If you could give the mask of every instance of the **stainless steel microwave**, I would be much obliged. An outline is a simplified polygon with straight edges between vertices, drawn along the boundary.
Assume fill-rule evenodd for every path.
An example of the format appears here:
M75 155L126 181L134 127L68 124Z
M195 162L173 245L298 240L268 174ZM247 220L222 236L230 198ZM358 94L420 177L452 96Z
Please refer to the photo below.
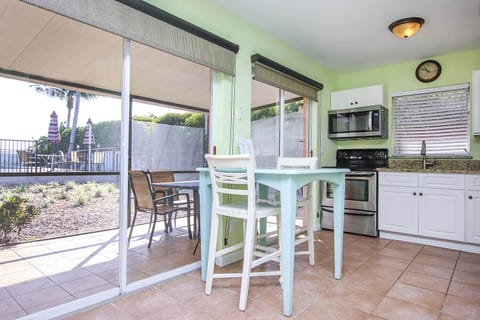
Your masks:
M388 120L388 110L382 106L379 105L375 106L371 106L347 109L335 110L328 111L328 137L331 139L344 139L367 138L387 138L388 132L387 122Z

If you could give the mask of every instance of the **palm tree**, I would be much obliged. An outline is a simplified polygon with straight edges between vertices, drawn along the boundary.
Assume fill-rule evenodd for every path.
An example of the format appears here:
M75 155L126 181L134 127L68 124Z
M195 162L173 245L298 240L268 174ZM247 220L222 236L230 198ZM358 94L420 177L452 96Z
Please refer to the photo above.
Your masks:
M44 94L50 97L58 98L66 101L66 106L68 110L66 128L70 128L71 111L74 107L74 101L75 103L75 108L74 115L72 123L71 134L69 143L68 152L73 151L73 148L76 131L78 116L80 101L80 99L91 100L98 98L96 95L87 93L60 88L40 85L32 85L38 93Z
M38 93L44 94L50 97L58 98L66 101L66 106L68 110L66 128L70 128L71 111L72 111L74 107L74 103L77 91L68 90L68 89L52 87L40 85L32 85ZM96 95L92 94L84 93L80 93L81 98L88 100L86 101L96 99Z

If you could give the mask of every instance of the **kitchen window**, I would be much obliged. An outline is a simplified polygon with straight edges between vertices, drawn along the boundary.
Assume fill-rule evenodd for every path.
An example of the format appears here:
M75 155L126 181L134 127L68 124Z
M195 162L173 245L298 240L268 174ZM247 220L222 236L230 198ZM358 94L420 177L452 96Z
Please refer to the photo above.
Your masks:
M440 157L468 157L470 153L469 126L469 83L457 85L397 93L392 95L393 118L394 156L420 156L422 141L426 142L428 155Z

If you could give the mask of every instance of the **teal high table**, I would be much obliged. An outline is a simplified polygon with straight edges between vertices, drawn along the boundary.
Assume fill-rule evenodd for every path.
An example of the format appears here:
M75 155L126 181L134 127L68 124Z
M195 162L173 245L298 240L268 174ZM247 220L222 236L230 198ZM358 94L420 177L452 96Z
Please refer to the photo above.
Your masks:
M282 253L281 257L283 294L283 314L291 317L293 310L294 259L296 207L296 192L299 187L314 181L325 181L333 183L334 207L334 252L335 260L334 275L335 279L341 279L342 273L343 239L344 217L345 173L350 171L349 169L323 168L318 169L255 169L255 176L256 182L273 188L280 191L281 211L281 226L282 232L281 243ZM202 238L207 240L201 242L201 270L202 280L206 281L206 273L210 232L212 191L208 168L198 168L200 179L199 191L200 195L200 227L202 234Z

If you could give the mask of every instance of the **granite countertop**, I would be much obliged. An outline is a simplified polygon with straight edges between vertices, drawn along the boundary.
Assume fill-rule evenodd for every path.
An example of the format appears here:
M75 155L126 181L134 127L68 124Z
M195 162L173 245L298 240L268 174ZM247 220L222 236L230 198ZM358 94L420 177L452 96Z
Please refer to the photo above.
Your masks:
M480 160L473 160L441 159L435 160L435 164L427 169L422 169L422 161L419 159L390 159L388 168L378 168L378 171L383 172L399 172L442 173L476 174L480 174ZM429 162L434 160L432 159L428 159Z
M454 173L461 174L480 174L480 170L460 169L436 169L428 168L430 169L414 168L378 168L377 171L382 172L407 172L428 173L449 173L456 174Z

